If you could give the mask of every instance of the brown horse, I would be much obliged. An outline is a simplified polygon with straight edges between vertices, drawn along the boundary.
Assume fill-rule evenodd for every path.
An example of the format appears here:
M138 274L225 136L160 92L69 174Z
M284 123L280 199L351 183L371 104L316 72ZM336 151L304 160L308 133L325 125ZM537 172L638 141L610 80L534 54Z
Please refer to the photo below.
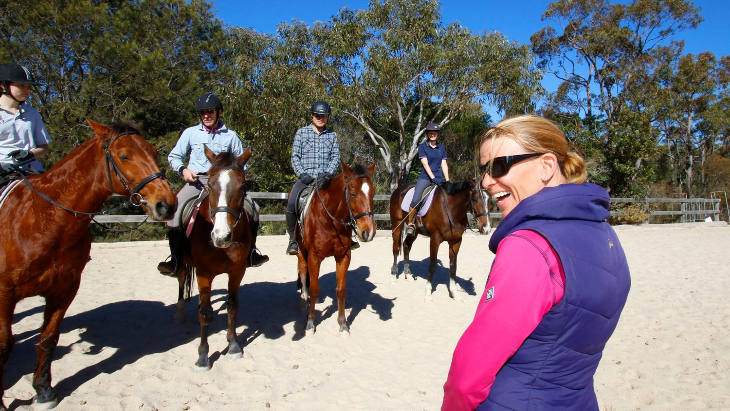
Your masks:
M212 281L218 274L228 273L228 291L227 302L228 324L227 336L228 346L227 357L231 360L242 358L242 350L237 341L236 326L239 288L247 267L247 260L252 239L247 215L244 210L245 182L244 166L252 154L250 147L239 158L228 152L223 152L217 155L206 146L205 153L212 165L208 173L208 194L201 204L185 247L184 261L185 265L179 278L180 291L175 318L178 322L182 320L185 302L184 295L189 296L193 274L197 279L199 298L199 321L201 328L201 340L198 351L199 357L195 364L195 371L206 371L210 369L208 337L208 329L213 317L211 302Z
M449 243L450 277L449 289L451 297L459 301L463 300L457 290L455 281L457 264L457 257L464 231L468 228L467 210L471 212L478 221L480 234L486 234L490 231L491 225L486 205L486 198L473 179L469 179L463 188L452 195L447 193L439 187L435 188L434 196L431 206L425 216L416 218L417 229L415 234L411 236L405 236L405 218L408 212L401 210L401 202L410 188L414 187L415 183L402 185L392 193L390 201L390 217L392 230L394 262L391 270L392 282L396 281L398 272L397 261L402 241L404 258L404 276L407 280L410 273L409 255L412 245L419 233L430 236L430 251L429 274L426 285L425 298L429 302L432 298L432 279L437 263L437 254L440 243L444 241Z
M29 177L9 194L0 211L0 237L4 246L0 250L0 410L7 410L2 402L3 385L2 376L14 344L11 326L15 307L20 300L32 296L43 296L46 302L44 320L37 347L38 361L32 384L37 393L33 400L37 408L53 408L57 403L57 393L51 386L51 361L58 342L62 320L79 287L82 272L90 257L91 237L89 228L93 215L100 212L104 203L114 194L123 195L142 208L153 219L158 221L169 220L175 211L175 196L156 163L157 150L140 136L140 132L130 125L119 124L109 127L89 121L96 135L84 143L60 161L46 173Z
M308 336L315 332L315 305L318 300L320 266L325 257L334 256L336 263L336 293L338 304L338 321L340 334L348 337L350 333L345 316L346 277L351 257L352 232L353 228L361 240L367 242L374 238L376 231L373 215L372 206L375 193L371 180L374 171L375 163L367 168L357 165L351 168L342 162L342 173L332 178L327 187L316 190L301 225L297 227L297 239L299 247L298 260L298 287L301 291L302 303L310 302L305 332Z

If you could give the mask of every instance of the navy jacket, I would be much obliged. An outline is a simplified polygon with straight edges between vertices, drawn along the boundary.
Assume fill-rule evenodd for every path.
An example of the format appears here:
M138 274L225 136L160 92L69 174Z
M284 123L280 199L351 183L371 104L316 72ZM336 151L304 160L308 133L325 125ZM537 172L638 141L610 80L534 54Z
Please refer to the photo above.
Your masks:
M613 229L604 221L608 216L609 195L603 188L592 184L565 184L557 187L546 188L520 202L500 224L490 240L489 249L495 252L500 241L514 231L525 229L537 231L548 240L559 256L565 273L566 287L562 300L545 315L539 325L498 373L488 397L477 410L554 410L599 411L593 385L593 378L606 343L616 327L630 288L629 268L623 250Z

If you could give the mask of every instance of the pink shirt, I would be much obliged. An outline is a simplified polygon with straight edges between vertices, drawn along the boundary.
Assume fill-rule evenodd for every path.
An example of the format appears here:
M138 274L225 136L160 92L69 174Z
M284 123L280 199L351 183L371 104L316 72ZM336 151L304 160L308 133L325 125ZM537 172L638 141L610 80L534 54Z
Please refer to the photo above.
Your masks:
M500 242L484 293L477 307L475 317L458 342L454 352L447 380L444 386L444 398L441 411L473 411L487 398L497 373L536 328L546 313L562 299L565 286L565 275L557 253L543 236L533 231L518 230L505 238Z

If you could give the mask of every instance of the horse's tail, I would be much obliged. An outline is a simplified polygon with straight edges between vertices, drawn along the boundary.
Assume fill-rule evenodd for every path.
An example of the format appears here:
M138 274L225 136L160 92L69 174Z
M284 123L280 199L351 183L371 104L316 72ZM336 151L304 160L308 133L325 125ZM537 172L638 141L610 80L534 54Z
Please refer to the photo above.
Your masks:
M184 297L186 301L190 301L192 292L192 288L193 278L195 275L195 267L186 264L184 271L184 280L183 278L184 286Z

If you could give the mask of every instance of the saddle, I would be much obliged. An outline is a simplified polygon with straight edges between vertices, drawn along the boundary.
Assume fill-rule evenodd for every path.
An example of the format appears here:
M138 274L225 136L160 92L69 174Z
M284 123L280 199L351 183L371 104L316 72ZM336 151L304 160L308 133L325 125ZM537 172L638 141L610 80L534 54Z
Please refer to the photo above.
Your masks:
M417 216L421 217L425 216L431 205L433 199L434 191L437 185L433 183L424 189L422 196L419 202L421 205L418 209ZM406 212L409 211L410 206L414 193L415 187L411 187L406 193L401 203L401 209Z
M298 224L303 224L303 218L307 211L312 199L314 194L315 194L314 185L310 185L300 191L299 195L296 200L295 205L295 209L297 217Z
M205 188L198 197L193 197L189 199L181 205L182 211L180 215L179 227L189 236L193 226L199 210L199 207L208 195L209 191ZM256 211L252 200L248 196L244 198L244 210L250 222L253 217L256 221L258 219L258 215L254 215Z
M1 208L10 192L23 181L23 176L29 176L39 174L41 173L32 168L21 168L17 165L5 164L0 164L0 206Z

